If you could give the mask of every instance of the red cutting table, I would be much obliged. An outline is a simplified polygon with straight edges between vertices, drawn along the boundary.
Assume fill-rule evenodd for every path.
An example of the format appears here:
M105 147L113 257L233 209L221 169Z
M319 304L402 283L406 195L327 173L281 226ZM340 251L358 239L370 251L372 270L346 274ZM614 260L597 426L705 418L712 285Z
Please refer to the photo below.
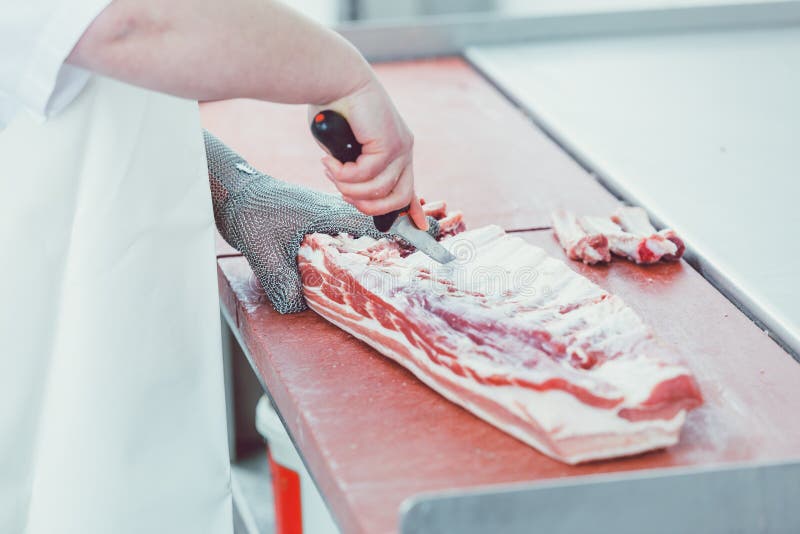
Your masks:
M615 472L679 466L705 467L731 463L796 461L800 456L800 419L792 413L800 406L800 366L686 262L643 267L617 260L611 266L590 268L570 261L570 266L628 302L664 339L685 353L705 395L706 405L690 414L679 446L630 458L570 467L550 459L440 397L399 366L310 312L282 317L271 309L244 259L222 245L217 259L222 308L283 418L294 441L340 527L345 533L385 533L397 531L402 502L420 493ZM548 212L559 204L586 213L606 213L617 201L460 58L379 65L377 70L415 134L417 188L430 199L446 199L452 209L461 209L469 226L497 223L565 260L548 229ZM287 180L329 190L318 160L322 154L307 132L305 109L250 101L229 101L202 105L203 125L264 171Z

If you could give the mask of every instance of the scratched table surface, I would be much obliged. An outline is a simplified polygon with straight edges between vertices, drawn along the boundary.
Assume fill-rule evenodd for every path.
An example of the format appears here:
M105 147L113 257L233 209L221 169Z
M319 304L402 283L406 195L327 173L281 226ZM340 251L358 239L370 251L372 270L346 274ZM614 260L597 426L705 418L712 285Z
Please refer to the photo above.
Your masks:
M607 267L588 267L569 261L571 267L627 301L668 342L685 356L698 379L707 403L689 415L680 443L672 448L623 459L570 467L548 458L440 397L401 367L311 312L282 316L272 310L243 258L222 247L217 261L221 301L283 417L294 440L340 527L347 533L385 533L397 531L400 505L406 498L424 492L644 469L800 458L800 419L787 417L787 410L800 405L800 366L685 262L644 267L617 260ZM417 170L429 177L443 177L451 183L430 182L431 198L446 198L453 208L464 208L469 227L498 221L507 229L546 226L549 206L560 204L576 210L600 212L615 201L535 129L517 116L477 75L457 59L381 66L379 71L415 130L421 154ZM205 125L263 169L308 184L320 182L316 146L296 147L305 138L304 111L241 101L203 105ZM426 120L424 92L448 102L447 91L454 93L442 115L479 115L492 106L507 117L451 139L446 121ZM456 151L460 141L469 144L472 135L486 138L493 159L511 158L502 164L503 176L491 174L495 188L478 187L493 167L467 145ZM548 230L520 232L523 238L568 262ZM515 124L511 143L522 148L512 158L505 150L508 123ZM228 120L250 124L241 128L226 123L222 107L236 112ZM501 206L518 190L531 193L513 200L514 211ZM299 119L301 126L281 139L274 132L291 130ZM555 175L536 174L538 166L557 170ZM442 151L436 156L437 140L444 140ZM468 188L453 187L455 179ZM291 163L280 159L283 150Z

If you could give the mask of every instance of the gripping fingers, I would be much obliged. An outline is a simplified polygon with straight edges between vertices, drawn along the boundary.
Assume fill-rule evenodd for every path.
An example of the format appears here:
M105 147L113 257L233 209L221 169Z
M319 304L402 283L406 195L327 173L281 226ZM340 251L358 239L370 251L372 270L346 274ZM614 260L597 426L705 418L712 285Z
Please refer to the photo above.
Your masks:
M321 161L327 172L333 176L341 171L342 165L340 162L330 155L325 155L321 160Z
M382 172L367 182L355 183L345 183L336 181L337 189L345 196L358 200L378 200L387 196L394 190L403 170L404 162L400 160L395 160Z
M335 177L338 182L355 184L369 181L385 170L390 160L383 154L370 154L365 152L361 154L355 162L348 162L343 164L330 156L323 158L323 164Z
M365 200L351 199L353 205L363 213L370 215L381 215L406 206L412 201L413 195L413 180L409 179L410 173L410 165L404 171L394 190L384 198L375 200Z

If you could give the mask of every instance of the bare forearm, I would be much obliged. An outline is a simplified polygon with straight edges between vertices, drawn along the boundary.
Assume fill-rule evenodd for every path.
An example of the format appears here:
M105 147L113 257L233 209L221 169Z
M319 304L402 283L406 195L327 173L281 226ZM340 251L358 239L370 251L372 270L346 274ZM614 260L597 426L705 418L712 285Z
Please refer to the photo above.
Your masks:
M151 89L200 100L210 100L245 97L288 103L324 104L347 95L371 81L371 71L359 53L345 40L333 32L309 20L282 4L267 0L114 0L87 30L69 57L68 62L108 76Z

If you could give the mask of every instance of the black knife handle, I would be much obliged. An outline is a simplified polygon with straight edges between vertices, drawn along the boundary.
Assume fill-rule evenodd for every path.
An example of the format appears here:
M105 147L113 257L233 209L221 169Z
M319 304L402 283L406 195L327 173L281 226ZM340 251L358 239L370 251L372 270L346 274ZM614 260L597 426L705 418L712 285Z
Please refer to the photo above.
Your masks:
M342 163L355 162L360 155L363 147L357 140L349 124L344 116L334 110L324 110L315 115L311 124L312 135L329 150L332 156ZM388 231L398 216L410 209L410 205L383 215L373 216L373 221L376 228L382 232Z

